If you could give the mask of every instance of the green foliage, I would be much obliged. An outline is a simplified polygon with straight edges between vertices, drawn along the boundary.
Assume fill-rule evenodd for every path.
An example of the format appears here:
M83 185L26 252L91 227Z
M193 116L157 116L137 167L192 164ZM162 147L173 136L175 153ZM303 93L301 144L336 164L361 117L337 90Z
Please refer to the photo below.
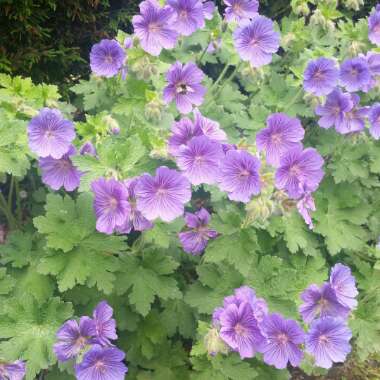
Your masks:
M71 88L72 104L62 103L56 86L35 84L29 79L0 74L0 324L0 357L9 360L27 360L27 380L42 376L48 380L73 379L67 365L57 365L52 350L57 329L68 318L91 314L95 304L105 298L113 307L118 328L118 345L126 352L130 379L145 380L215 380L287 379L293 374L264 365L261 357L241 360L238 354L229 352L211 321L213 311L240 285L253 286L258 297L266 298L270 311L299 320L300 293L310 284L320 284L327 280L330 268L337 262L349 265L358 282L359 304L348 322L353 331L353 360L360 367L380 354L380 303L379 290L380 250L376 246L380 233L380 144L366 133L345 136L318 127L313 108L321 101L303 93L303 73L308 61L319 56L334 57L340 61L369 50L366 20L358 20L349 2L313 1L294 0L290 2L261 1L260 11L275 19L282 38L281 49L270 65L255 70L241 60L233 45L234 25L226 25L219 15L207 21L205 28L184 39L173 50L165 50L158 58L146 55L136 41L128 51L128 74L125 81L118 77L81 79ZM125 179L153 172L159 166L176 167L166 147L173 121L181 118L173 104L165 105L162 99L166 71L175 60L197 62L204 72L207 94L200 110L206 116L218 122L231 142L261 158L262 193L247 205L231 201L214 184L196 187L186 210L193 211L205 206L212 214L211 227L218 232L201 257L184 254L177 234L185 228L182 217L169 224L158 221L147 231L108 235L97 232L90 183L98 177ZM300 119L305 130L304 145L316 148L324 158L325 178L315 194L316 211L312 213L314 228L310 229L299 214L296 202L274 187L274 169L268 166L255 144L256 133L265 126L266 118L274 112L284 112ZM96 157L78 154L71 159L82 174L80 187L69 195L63 191L51 192L41 183L37 160L27 146L27 123L42 107L59 108L68 119L73 119L78 137L73 143L78 148L86 141L91 141L97 150ZM376 102L380 92L377 87L367 94L361 94L363 106ZM222 37L222 47L213 53L204 53L212 38ZM309 374L322 374L307 357L301 369ZM97 4L102 20L109 3L101 1ZM96 3L78 4L77 11L96 7ZM90 12L81 16L86 25L93 25ZM119 31L117 38L122 43L127 33ZM17 13L8 3L9 15ZM64 3L57 5L57 12L62 12ZM70 1L65 14L72 12ZM115 127L121 129L119 134L112 133ZM56 3L48 0L48 8Z

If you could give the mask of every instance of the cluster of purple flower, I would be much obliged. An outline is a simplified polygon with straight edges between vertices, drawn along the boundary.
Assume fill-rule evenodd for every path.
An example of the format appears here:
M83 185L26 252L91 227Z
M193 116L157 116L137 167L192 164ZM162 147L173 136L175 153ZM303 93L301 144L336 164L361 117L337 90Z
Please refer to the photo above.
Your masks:
M267 120L267 127L259 132L256 137L257 150L266 152L266 162L276 168L275 183L276 187L281 190L285 190L290 198L298 200L297 206L306 223L312 228L313 226L309 211L315 211L315 207L312 194L318 187L323 177L324 173L322 167L324 163L323 159L315 149L311 148L303 149L302 142L305 132L299 120L282 113L276 113L269 116Z
M113 309L108 305L106 301L102 301L95 307L92 318L85 316L80 317L79 323L75 320L70 320L64 323L57 332L57 341L54 346L54 352L60 362L74 361L76 378L79 380L98 379L107 380L123 380L128 369L123 362L125 358L125 354L113 345L111 341L117 339L116 328L116 323L113 317Z
M300 311L306 323L313 321L306 335L303 329L297 321L286 319L278 313L270 314L265 300L258 298L252 288L245 286L236 289L233 295L225 298L223 306L215 309L213 315L213 325L219 332L219 336L232 351L238 352L241 358L252 358L258 352L262 354L264 362L279 369L286 368L289 362L292 366L299 366L304 356L302 348L304 344L306 352L314 357L316 365L325 368L330 368L334 362L343 362L351 349L349 342L351 338L351 333L346 323L349 312L356 306L355 298L357 294L354 279L349 268L341 264L336 264L332 270L329 283L319 288L315 285L310 286L302 295L305 304L300 307ZM330 288L329 292L321 289ZM314 320L318 314L319 318Z
M72 191L79 186L82 173L76 169L71 160L70 157L76 154L76 150L72 143L75 137L75 132L73 123L65 118L58 109L42 108L38 114L30 122L28 126L29 148L39 156L39 165L42 172L42 181L56 191L63 186L68 191Z
M329 128L334 126L337 132L341 134L345 134L356 133L364 130L367 117L370 124L369 133L376 139L380 139L380 102L370 106L360 106L360 95L353 93L358 91L367 92L374 88L377 80L380 75L380 54L369 52L365 55L361 54L357 57L345 60L338 69L336 62L332 59L322 57L309 62L304 73L304 90L316 96L326 96L325 103L316 107L315 113L320 116L318 123L322 128ZM378 5L376 10L369 18L369 39L376 44L380 46L380 8ZM348 92L344 92L338 86L342 87Z
M11 363L5 362L0 361L0 380L20 380L24 379L26 372L26 367L24 362L19 360L16 361Z

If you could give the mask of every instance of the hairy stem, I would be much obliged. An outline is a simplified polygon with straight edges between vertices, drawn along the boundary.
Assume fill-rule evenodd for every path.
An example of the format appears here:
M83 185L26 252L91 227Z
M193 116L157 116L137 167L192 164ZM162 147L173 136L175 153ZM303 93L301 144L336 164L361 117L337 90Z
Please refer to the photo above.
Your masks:
M0 193L0 209L6 218L7 220L8 225L10 229L14 229L17 225L16 221L9 208L6 200L1 191Z

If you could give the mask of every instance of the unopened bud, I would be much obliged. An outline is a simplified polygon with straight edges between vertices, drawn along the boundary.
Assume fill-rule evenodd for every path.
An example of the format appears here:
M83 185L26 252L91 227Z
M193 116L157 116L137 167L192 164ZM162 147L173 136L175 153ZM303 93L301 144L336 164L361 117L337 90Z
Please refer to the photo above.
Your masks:
M357 11L361 8L360 7L364 5L364 0L345 0L345 5L348 9L352 9L356 11Z
M310 12L310 10L308 6L307 2L303 2L303 3L299 5L294 8L294 12L296 15L300 15L307 16Z
M135 72L138 79L147 81L148 80L152 77L156 75L157 75L158 71L156 65L149 60L151 59L147 56L143 56L142 58L137 60L132 66L132 70Z
M107 125L108 129L112 134L117 135L120 133L120 127L118 122L110 115L107 115L102 118L102 121Z
M204 338L204 341L207 351L209 355L214 356L219 353L226 354L229 352L229 349L220 337L219 334L218 330L215 328L211 328Z
M162 113L164 105L162 101L159 99L153 99L145 105L145 115L148 120L156 121L160 121L162 118Z

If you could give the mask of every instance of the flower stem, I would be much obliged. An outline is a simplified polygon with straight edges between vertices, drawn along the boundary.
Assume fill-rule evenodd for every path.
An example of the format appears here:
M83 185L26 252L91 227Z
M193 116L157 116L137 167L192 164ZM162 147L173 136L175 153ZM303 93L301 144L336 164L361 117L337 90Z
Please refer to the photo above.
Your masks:
M225 76L230 66L229 63L227 63L214 83L210 88L211 89L209 91L211 95L213 91L217 86L220 82Z
M205 47L201 53L201 54L197 61L198 63L198 65L201 65L202 64L202 60L207 51L208 47L211 42L211 36L210 36Z
M10 229L14 229L17 225L16 221L9 208L6 200L4 197L4 196L0 190L0 210L2 211L6 218Z
M22 212L21 208L20 193L19 182L16 177L15 180L15 184L16 202L16 211L18 223L21 224L22 220Z
M7 205L8 203L8 209L11 209L12 205L13 192L14 186L14 177L15 176L11 175L10 185L8 195L8 200Z
M241 66L241 62L237 65L236 65L233 71L230 75L223 83L221 87L216 91L215 95L217 95L221 93L225 86L233 80L236 75L238 71Z
M303 90L302 85L301 87L297 92L295 95L288 104L286 104L287 109L290 109L296 102L301 94L302 94Z

